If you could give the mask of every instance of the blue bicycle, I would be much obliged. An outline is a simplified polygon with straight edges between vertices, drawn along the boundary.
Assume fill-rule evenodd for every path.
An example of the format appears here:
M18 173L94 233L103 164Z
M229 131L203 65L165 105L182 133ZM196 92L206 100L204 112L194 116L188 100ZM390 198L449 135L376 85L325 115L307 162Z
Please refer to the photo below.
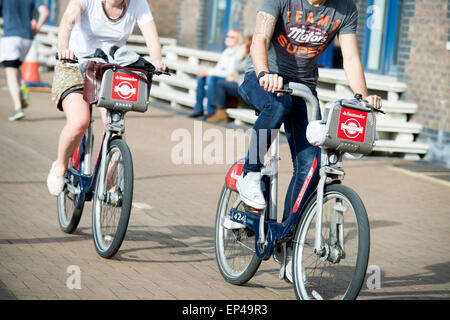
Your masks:
M240 197L236 187L236 182L242 174L243 158L233 165L227 174L218 205L215 226L215 250L218 267L225 280L233 284L242 285L251 279L258 269L262 260L267 260L273 255L274 259L281 264L279 279L287 279L287 273L291 274L296 297L300 299L354 299L358 296L364 280L369 259L370 231L366 210L362 201L355 191L343 185L344 171L342 164L344 152L367 154L371 152L376 134L376 126L373 106L365 103L359 95L352 99L326 104L324 121L316 121L311 115L318 114L319 103L304 84L290 83L289 88L280 92L295 95L303 98L307 104L310 126L320 129L321 134L313 144L319 146L321 151L316 157L295 205L300 209L299 214L292 214L283 222L277 222L278 172L278 160L279 136L272 144L270 157L266 162L261 172L263 176L262 187L267 203L266 209L259 211L244 204Z
M126 68L118 65L97 63L95 71L103 73L96 106L106 108L106 124L97 158L94 166L92 166L92 155L94 138L92 125L93 121L92 117L83 139L70 160L65 175L65 186L63 192L57 197L57 211L58 219L61 230L67 233L75 232L81 218L85 202L92 201L92 226L95 248L99 255L105 258L110 258L116 254L124 239L127 229L132 205L133 191L133 164L130 149L122 137L125 130L124 119L126 112L132 111L145 112L149 104L148 99L150 91L151 78L152 74L169 74L165 72L156 72L153 66L144 69L134 68ZM66 63L77 64L78 60L64 59Z

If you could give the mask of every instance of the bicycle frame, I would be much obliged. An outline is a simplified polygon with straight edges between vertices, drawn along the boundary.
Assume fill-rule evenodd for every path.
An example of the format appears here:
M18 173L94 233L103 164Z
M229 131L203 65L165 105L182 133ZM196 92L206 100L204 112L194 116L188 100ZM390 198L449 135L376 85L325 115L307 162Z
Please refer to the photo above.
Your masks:
M296 209L283 223L277 223L278 195L278 174L279 148L279 135L277 135L271 147L271 154L261 172L263 176L269 177L269 182L265 184L269 191L266 210L261 211L252 211L247 209L243 212L233 207L230 215L232 222L246 226L255 232L255 252L260 259L268 259L273 253L275 245L288 241L293 235L304 210L317 193L317 207L314 252L320 256L325 256L327 251L326 244L322 243L322 223L324 192L328 177L332 179L329 183L340 183L344 176L344 172L342 168L342 152L329 150L321 148L319 153L315 158L301 191ZM294 84L288 93L304 98L307 104L309 120L314 120L318 112L318 104L304 85ZM333 243L343 243L342 238L343 231L342 216L336 208L332 218L336 225L332 227ZM235 190L233 182L229 183L231 178L239 176L242 172L243 160L239 160L230 170L226 178L227 186ZM233 225L235 227L240 225Z
M91 201L93 196L94 186L98 173L103 180L105 173L106 154L108 150L108 143L113 133L120 137L124 130L124 112L107 110L107 122L99 150L96 162L93 171L92 168L93 135L93 129L92 125L93 121L92 116L89 124L82 141L74 154L76 156L78 168L67 169L65 178L68 190L77 197L75 203L76 208L82 208L85 201ZM101 200L103 200L104 190L96 190ZM100 184L101 188L104 186Z

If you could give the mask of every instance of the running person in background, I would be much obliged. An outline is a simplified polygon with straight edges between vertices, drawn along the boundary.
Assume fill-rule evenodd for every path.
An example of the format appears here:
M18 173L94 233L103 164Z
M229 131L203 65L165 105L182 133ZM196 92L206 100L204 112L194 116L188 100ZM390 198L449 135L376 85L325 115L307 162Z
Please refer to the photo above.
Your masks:
M110 48L115 45L120 47L125 45L136 24L139 26L145 40L152 62L158 70L163 71L167 68L162 60L161 47L157 29L150 9L146 0L71 0L61 20L58 36L58 53L60 58L84 57L93 54L98 47L105 52L109 52ZM64 176L69 159L80 142L90 122L90 110L89 105L83 98L82 83L78 80L83 78L79 74L74 76L73 84L67 84L54 92L56 102L58 109L65 112L66 118L66 124L62 130L59 139L57 160L53 163L47 179L47 184L49 191L52 195L57 196L62 192L64 185ZM55 79L62 78L58 74L62 68L55 68ZM99 108L104 122L106 117L106 110Z
M241 97L261 112L254 126L255 134L251 139L248 155L243 170L245 175L236 182L241 198L246 204L257 209L264 209L266 205L261 188L261 169L265 153L275 137L271 135L271 129L279 129L283 122L292 157L294 171L285 200L284 220L291 214L307 175L312 169L319 170L317 165L314 169L313 161L320 151L306 140L306 128L308 123L305 102L299 98L273 93L289 82L299 82L307 85L317 98L316 87L318 76L318 61L321 54L333 41L337 35L342 52L344 69L350 86L354 93L361 93L364 99L377 108L381 108L381 97L368 95L364 73L359 55L356 32L357 24L357 8L352 0L263 0L257 15L251 51L251 57L248 61L247 70L244 81L240 88Z
M49 15L47 7L43 4L41 0L0 0L0 9L2 13L3 23L3 36L0 43L0 60L5 68L6 77L9 90L14 106L14 113L8 118L11 122L25 117L23 110L28 106L29 102L25 95L26 88L22 82L21 72L20 68L32 44L34 37L46 21ZM31 25L35 9L40 14L34 30Z

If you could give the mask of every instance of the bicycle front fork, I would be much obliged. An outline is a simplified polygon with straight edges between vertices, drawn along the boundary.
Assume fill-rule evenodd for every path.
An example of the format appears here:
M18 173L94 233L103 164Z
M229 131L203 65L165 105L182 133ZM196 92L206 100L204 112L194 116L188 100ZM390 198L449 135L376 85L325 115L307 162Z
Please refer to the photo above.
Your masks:
M326 256L336 262L342 257L344 239L343 238L343 215L345 208L339 200L333 208L330 229L330 243L327 244L323 243L322 235L323 210L325 185L327 178L343 180L345 174L342 168L342 152L331 152L322 148L321 153L321 167L319 173L320 178L317 188L317 198L316 203L317 207L316 216L314 248L314 253L321 257ZM341 248L342 252L334 255L335 250L330 249L331 246ZM336 260L333 256L337 256Z
M120 111L113 111L107 110L106 121L107 121L101 151L101 159L99 177L100 181L105 181L105 177L107 169L106 166L107 156L109 145L110 140L113 134L121 137L125 130L124 121L124 113ZM105 187L104 183L100 183L98 186L99 189L94 191L100 200L104 201L106 196Z

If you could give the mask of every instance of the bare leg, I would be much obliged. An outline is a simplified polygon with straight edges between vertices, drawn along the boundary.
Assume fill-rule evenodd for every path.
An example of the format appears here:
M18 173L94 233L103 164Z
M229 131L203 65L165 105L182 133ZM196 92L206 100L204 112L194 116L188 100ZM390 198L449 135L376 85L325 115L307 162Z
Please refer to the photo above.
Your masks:
M16 111L22 108L21 99L21 85L20 83L21 79L20 75L19 68L10 67L6 67L5 69L7 82L11 97L13 101L15 111Z
M59 138L58 155L55 166L55 176L63 176L67 167L68 161L81 141L87 128L88 128L90 121L90 115L89 104L84 100L82 95L77 93L71 93L62 102L63 109L66 115L66 125L62 130Z

